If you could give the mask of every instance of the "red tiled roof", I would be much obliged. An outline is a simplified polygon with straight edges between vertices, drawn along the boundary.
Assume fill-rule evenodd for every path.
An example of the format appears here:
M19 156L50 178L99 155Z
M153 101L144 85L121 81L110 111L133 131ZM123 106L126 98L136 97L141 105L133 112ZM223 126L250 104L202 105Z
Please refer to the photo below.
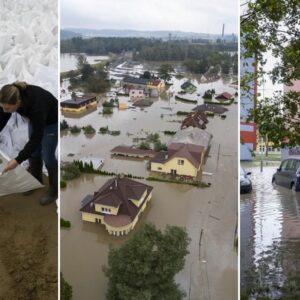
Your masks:
M195 127L203 129L207 128L205 124L208 123L208 120L206 115L202 112L196 112L194 113L190 113L182 122L181 129L188 127Z
M223 92L223 93L218 95L214 98L219 99L231 100L233 98L233 94L232 96L231 94L227 92Z
M168 156L169 156L168 160L172 159L174 157L182 157L187 159L197 168L201 165L202 154L204 150L204 147L202 146L191 144L177 143L173 143L168 146Z
M160 80L151 80L149 83L149 84L154 86L158 86L161 82Z
M203 150L204 152L204 147L202 146L191 144L177 143L173 143L168 146L168 152L162 152L157 155L151 162L165 163L165 162L169 161L175 157L179 157L187 159L193 165L198 169L201 163L202 156Z

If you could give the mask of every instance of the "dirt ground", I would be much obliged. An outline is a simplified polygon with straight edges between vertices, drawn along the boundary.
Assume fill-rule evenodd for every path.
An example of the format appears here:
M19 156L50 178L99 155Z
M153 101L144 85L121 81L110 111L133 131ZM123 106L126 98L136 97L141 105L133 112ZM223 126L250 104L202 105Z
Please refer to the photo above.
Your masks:
M46 191L46 187L35 191L32 195L28 196L18 194L0 197L0 296L0 300L18 300L57 299L57 216L55 203L44 207L39 204L38 200Z

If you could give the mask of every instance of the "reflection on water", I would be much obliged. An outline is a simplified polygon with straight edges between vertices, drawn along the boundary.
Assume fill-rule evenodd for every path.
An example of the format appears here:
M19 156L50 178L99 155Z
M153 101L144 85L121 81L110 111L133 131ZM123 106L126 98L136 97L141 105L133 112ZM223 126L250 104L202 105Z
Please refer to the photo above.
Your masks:
M252 172L253 191L249 194L241 196L241 293L245 299L256 299L259 297L266 297L269 299L287 299L285 297L293 297L288 299L299 299L300 295L300 215L300 193L294 193L290 190L282 187L273 187L271 182L272 176L276 170L277 165L267 165L261 174L260 168L252 164L243 166L246 170Z

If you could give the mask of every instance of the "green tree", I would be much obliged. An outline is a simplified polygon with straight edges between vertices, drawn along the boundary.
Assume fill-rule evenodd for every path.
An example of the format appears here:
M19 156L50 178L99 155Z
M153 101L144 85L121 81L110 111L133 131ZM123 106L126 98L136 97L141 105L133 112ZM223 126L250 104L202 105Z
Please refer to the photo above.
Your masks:
M94 73L94 68L89 64L85 64L81 69L81 79L84 83L87 79L91 78Z
M60 295L60 299L63 300L71 300L72 298L72 288L70 284L66 281L65 280L62 273L61 274L61 282Z
M143 75L142 74L142 78L149 79L151 79L151 73L149 71L145 71Z
M110 248L108 259L108 266L104 267L104 271L109 280L107 296L108 300L135 300L143 299L176 300L182 299L184 294L175 282L174 277L184 266L185 261L185 257L188 253L189 238L185 230L181 228L173 226L168 226L164 232L157 229L154 225L146 224L129 240L121 248Z
M274 83L283 83L287 85L291 85L293 80L300 80L300 58L299 51L300 47L299 32L299 26L300 4L299 0L250 0L242 5L241 28L242 59L255 58L258 68L256 73L246 73L241 79L241 85L244 91L249 91L251 88L251 83L264 75L270 76ZM252 114L258 127L263 126L263 120L260 116L259 110L264 110L264 104L267 110L273 109L273 114L278 113L277 120L278 126L283 129L282 133L287 134L290 146L300 143L299 125L295 126L299 121L299 116L297 115L300 105L300 93L293 92L283 96L275 93L273 97L257 101L255 101L255 106ZM270 72L266 72L264 66L267 60L266 52L279 59ZM269 137L273 137L273 130L269 133ZM279 138L285 139L282 134ZM281 144L282 140L276 142Z
M171 77L170 73L173 72L174 72L174 67L173 69L172 65L168 64L162 64L159 69L159 74L160 78L166 81L168 81L172 78Z
M88 64L88 62L86 56L83 54L79 54L77 57L77 62L76 66L78 70L81 70L82 69L84 65Z

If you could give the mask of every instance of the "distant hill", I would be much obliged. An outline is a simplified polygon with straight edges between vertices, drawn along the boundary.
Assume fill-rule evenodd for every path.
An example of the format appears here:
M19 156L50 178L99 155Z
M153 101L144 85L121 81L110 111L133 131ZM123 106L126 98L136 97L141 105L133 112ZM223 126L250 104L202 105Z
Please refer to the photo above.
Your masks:
M78 32L76 32L65 30L61 30L60 34L60 38L63 40L66 39L70 39L74 37L82 37L82 34Z
M83 37L87 38L92 37L131 37L148 38L171 39L175 40L182 39L199 39L214 40L222 37L221 35L215 34L210 34L190 32L176 31L144 31L130 30L124 29L126 30L102 29L101 30L95 29L73 28L67 28L61 31L79 34ZM231 40L236 39L237 42L237 37L230 34L231 35L225 35L224 38L226 40ZM66 38L71 38L74 36L70 36Z

